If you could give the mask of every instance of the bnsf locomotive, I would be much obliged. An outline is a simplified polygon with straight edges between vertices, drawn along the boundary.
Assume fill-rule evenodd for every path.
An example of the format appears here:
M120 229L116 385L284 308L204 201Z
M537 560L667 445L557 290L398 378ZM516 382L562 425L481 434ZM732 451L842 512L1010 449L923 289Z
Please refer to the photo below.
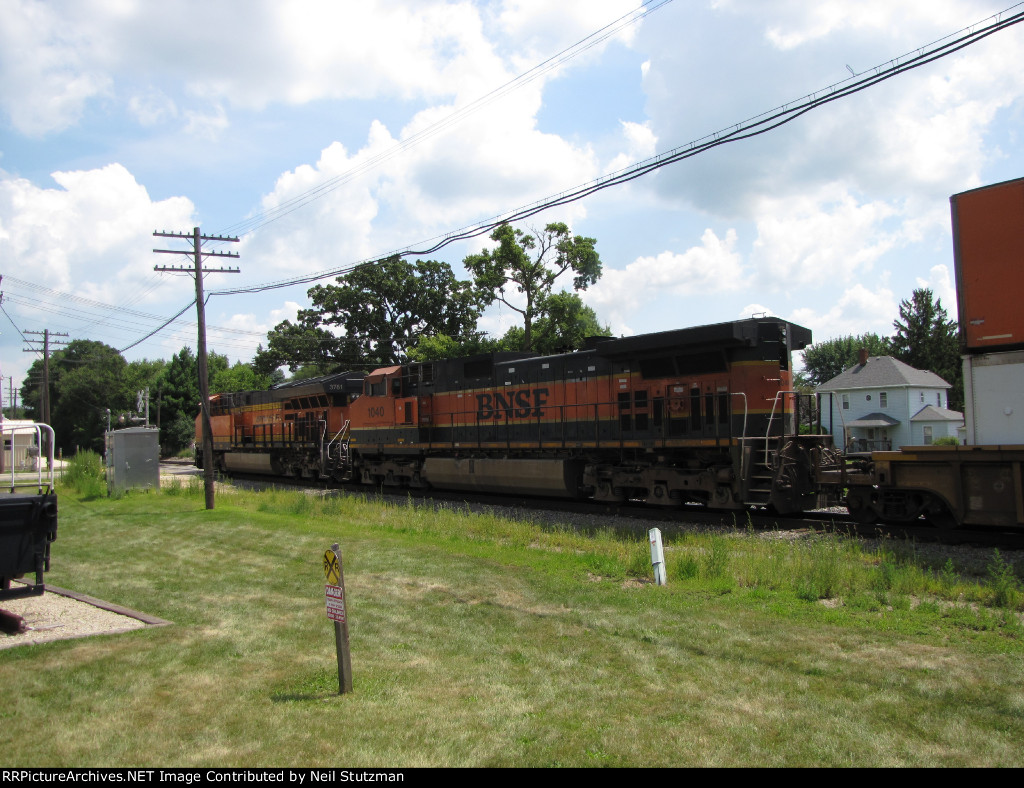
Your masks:
M817 475L839 462L828 435L799 429L812 413L809 400L792 392L791 354L812 342L810 330L777 318L761 318L624 338L595 338L584 351L552 356L504 353L385 367L366 375L347 373L278 386L270 391L223 394L211 398L215 464L221 469L402 487L519 493L617 502L632 499L665 506L695 501L725 511L756 504L789 513L824 504Z

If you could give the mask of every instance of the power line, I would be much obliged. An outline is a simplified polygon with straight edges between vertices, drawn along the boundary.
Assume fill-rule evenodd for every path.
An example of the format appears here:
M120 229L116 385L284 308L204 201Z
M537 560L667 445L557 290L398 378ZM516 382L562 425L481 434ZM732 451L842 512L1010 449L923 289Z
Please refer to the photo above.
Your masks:
M518 76L452 112L440 120L418 131L384 151L354 167L252 218L232 225L224 231L236 234L248 234L301 208L335 190L344 184L399 154L435 136L496 100L532 82L665 6L673 0L645 0L641 5Z
M139 318L144 321L165 321L166 317L90 299L74 294L61 291L4 274L3 279L5 283L13 283L20 288L36 291L55 300L65 300L91 308ZM78 319L94 319L95 316L86 311L67 310L54 305L50 310L53 314L59 314ZM242 329L210 325L208 330L241 335L262 336L262 332L252 331ZM9 294L9 301L36 309L43 308L38 300L27 301ZM129 321L114 317L101 317L104 321L113 320L130 325ZM194 301L185 307L186 310Z
M793 121L816 108L859 92L898 75L928 64L961 50L1001 30L1024 21L1024 11L1003 16L1024 3L1018 3L1002 12L866 71L711 134L613 173L482 222L421 242L430 245L420 249L410 247L327 271L323 271L296 278L229 290L211 291L211 295L231 295L263 292L344 275L360 267L391 256L422 256L431 254L453 243L487 234L503 224L520 221L549 209L574 202L604 189L630 182L663 167L698 155L716 147L761 135Z

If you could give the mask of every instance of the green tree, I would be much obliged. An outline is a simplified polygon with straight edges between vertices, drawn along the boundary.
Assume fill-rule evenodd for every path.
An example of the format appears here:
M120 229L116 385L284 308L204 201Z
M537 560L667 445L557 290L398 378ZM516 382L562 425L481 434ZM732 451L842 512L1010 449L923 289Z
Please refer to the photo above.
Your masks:
M534 350L534 323L546 315L554 282L569 270L574 274L573 287L575 291L584 290L601 276L601 262L595 247L596 239L572 235L565 223L550 223L540 232L526 233L503 223L489 237L498 243L497 248L465 257L463 265L473 275L476 286L486 295L488 304L498 301L523 316L523 350ZM525 306L516 306L506 298L507 288L513 288L525 298Z
M545 316L537 320L534 327L533 346L534 350L543 354L563 353L583 349L587 337L611 336L610 327L600 323L594 310L584 304L578 294L563 291L549 296L544 303Z
M160 443L168 452L175 453L184 447L181 425L174 426L176 421L185 421L191 423L198 414L200 395L199 391L197 358L189 347L185 347L172 357L166 368L161 387L160 412Z
M50 364L53 381L51 412L51 425L54 429L56 446L66 453L71 453L77 448L103 452L104 436L107 426L107 409L115 414L135 409L137 392L132 388L127 363L117 350L103 343L89 340L75 340L53 354Z
M336 327L344 337L343 346L365 366L398 364L422 337L438 334L459 337L473 332L482 309L481 298L471 282L458 280L447 263L429 260L409 262L396 255L373 264L362 265L336 280L338 285L318 285L309 290L319 329L326 325Z
M534 322L533 352L546 355L569 352L582 349L588 337L612 335L608 325L601 325L593 309L585 305L576 293L561 292L550 296L546 309L547 315ZM422 338L418 344L408 352L413 361L422 361L461 357L500 351L520 351L524 343L524 328L515 325L498 339L489 338L479 331L458 339L442 334Z
M211 393L245 391L263 391L269 389L272 383L271 375L258 373L251 364L238 361L234 365L218 371L211 376L210 388Z
M956 321L949 319L946 311L930 289L921 288L913 291L911 299L901 301L899 310L900 318L893 323L895 333L890 341L892 355L913 367L934 372L951 385L949 396L950 409L963 410L964 401L962 371Z
M190 427L198 414L200 399L197 356L186 346L175 355L167 365L160 386L160 443L166 452L175 453L186 447L191 442L195 427ZM208 356L208 370L211 381L216 379L218 375L228 369L228 360L226 356L210 352ZM211 385L211 394L217 393Z
M889 340L874 333L866 333L861 335L840 337L816 343L802 352L804 367L801 380L811 387L817 387L858 363L860 349L866 349L869 356L881 356L890 354Z
M359 364L358 349L354 343L319 326L322 311L315 309L299 311L296 324L286 320L280 323L268 333L268 343L265 349L261 345L257 350L253 363L254 371L260 375L270 375L283 365L293 374L304 369L307 377L343 371Z
M445 334L437 334L421 337L418 343L407 351L410 360L419 362L463 357L494 352L508 349L502 339L491 339L481 332L474 332L459 338L449 336Z

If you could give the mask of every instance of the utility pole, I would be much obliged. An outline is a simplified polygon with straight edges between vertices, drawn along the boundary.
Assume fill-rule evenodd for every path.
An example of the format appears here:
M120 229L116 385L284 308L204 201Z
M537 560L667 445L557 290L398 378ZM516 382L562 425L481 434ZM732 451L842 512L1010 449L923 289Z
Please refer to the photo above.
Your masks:
M202 241L239 242L238 237L208 236L202 235L196 226L191 234L153 232L154 237L176 238L192 241L192 248L190 252L175 250L154 249L154 253L181 254L192 254L194 267L190 270L187 266L154 266L154 272L187 272L195 278L198 331L198 368L202 418L204 482L206 509L214 509L214 482L212 428L210 414L209 391L206 340L205 307L203 291L203 273L240 273L238 268L207 269L203 267L203 257L219 257L238 258L240 254L231 252L202 251Z
M30 345L23 352L43 353L43 371L40 392L40 422L51 425L50 377L49 368L51 341L51 337L69 337L67 333L50 332L47 328L42 331L24 331L22 335L38 335L43 337L41 348L31 346L34 344L38 345L41 340L24 339ZM63 346L69 343L58 340L52 343L56 346ZM49 457L49 446L41 446L40 450L45 450L45 455ZM44 435L41 440L48 442L50 436Z

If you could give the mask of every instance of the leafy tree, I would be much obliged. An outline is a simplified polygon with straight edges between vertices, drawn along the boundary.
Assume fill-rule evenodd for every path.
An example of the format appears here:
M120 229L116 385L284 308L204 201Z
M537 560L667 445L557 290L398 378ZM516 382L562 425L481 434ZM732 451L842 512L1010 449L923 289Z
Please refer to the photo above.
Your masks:
M470 282L457 280L447 263L429 260L412 263L396 255L376 263L360 266L337 280L338 285L317 285L308 292L317 313L318 326L335 326L344 334L343 346L359 358L363 365L378 366L399 363L405 355L422 337L440 333L457 337L473 332L482 308L479 294Z
M408 350L408 355L411 361L427 361L451 358L456 358L505 350L509 349L502 339L489 339L481 332L475 332L458 338L449 336L445 334L436 334L422 337L416 345Z
M890 355L889 340L874 333L866 333L861 335L841 337L817 343L803 351L804 371L801 378L812 388L821 385L858 363L860 349L866 349L869 356Z
M53 394L51 408L51 425L54 429L56 446L69 454L77 448L103 452L108 408L114 413L135 409L136 393L131 387L128 377L128 364L117 350L103 343L89 340L74 340L51 357L51 372L58 370L53 382Z
M354 343L320 327L321 310L309 309L298 312L297 323L283 321L268 333L268 345L265 350L261 345L257 350L253 364L255 372L261 375L269 375L284 365L293 374L302 369L307 369L306 376L311 377L350 369L359 363L358 350Z
M534 323L547 315L553 286L557 278L568 271L573 271L573 290L584 290L601 276L601 262L595 247L596 239L572 235L565 223L550 223L540 232L527 233L503 224L489 236L499 244L493 251L485 249L481 253L467 256L462 263L473 276L475 284L482 292L489 293L487 304L498 301L523 316L523 350L534 349ZM509 302L505 291L512 286L525 297L526 305L521 307Z
M180 436L175 434L171 425L181 416L191 420L197 415L200 397L198 378L198 365L196 356L189 347L185 347L173 356L167 367L161 384L160 401L160 444L173 453L183 448Z
M535 322L533 341L534 350L544 354L564 353L582 349L588 337L599 336L612 336L609 325L601 325L594 310L584 304L578 293L563 292L549 295L544 304L546 315Z
M248 391L261 391L269 389L272 382L271 375L257 373L253 366L239 360L232 366L218 371L210 377L210 393L223 392Z
M198 375L198 359L189 347L185 347L174 356L168 364L160 385L160 444L173 454L191 443L194 427L187 431L183 425L192 424L199 412L200 397ZM228 368L228 357L215 353L209 353L207 358L208 372L211 381ZM211 393L217 393L211 384Z
M914 290L911 300L902 300L899 309L900 318L893 323L896 332L890 341L893 356L913 367L932 371L951 384L949 399L950 410L962 410L964 401L962 371L956 321L949 319L946 311L930 289L921 288Z
M550 296L546 316L537 320L534 325L534 351L540 354L557 354L582 349L588 336L611 336L610 327L600 325L594 310L585 305L577 294L562 292ZM524 342L524 330L521 326L511 327L500 339L487 338L485 334L477 332L461 338L454 338L441 334L423 338L409 353L411 360L422 361L468 356L499 351L520 351Z

